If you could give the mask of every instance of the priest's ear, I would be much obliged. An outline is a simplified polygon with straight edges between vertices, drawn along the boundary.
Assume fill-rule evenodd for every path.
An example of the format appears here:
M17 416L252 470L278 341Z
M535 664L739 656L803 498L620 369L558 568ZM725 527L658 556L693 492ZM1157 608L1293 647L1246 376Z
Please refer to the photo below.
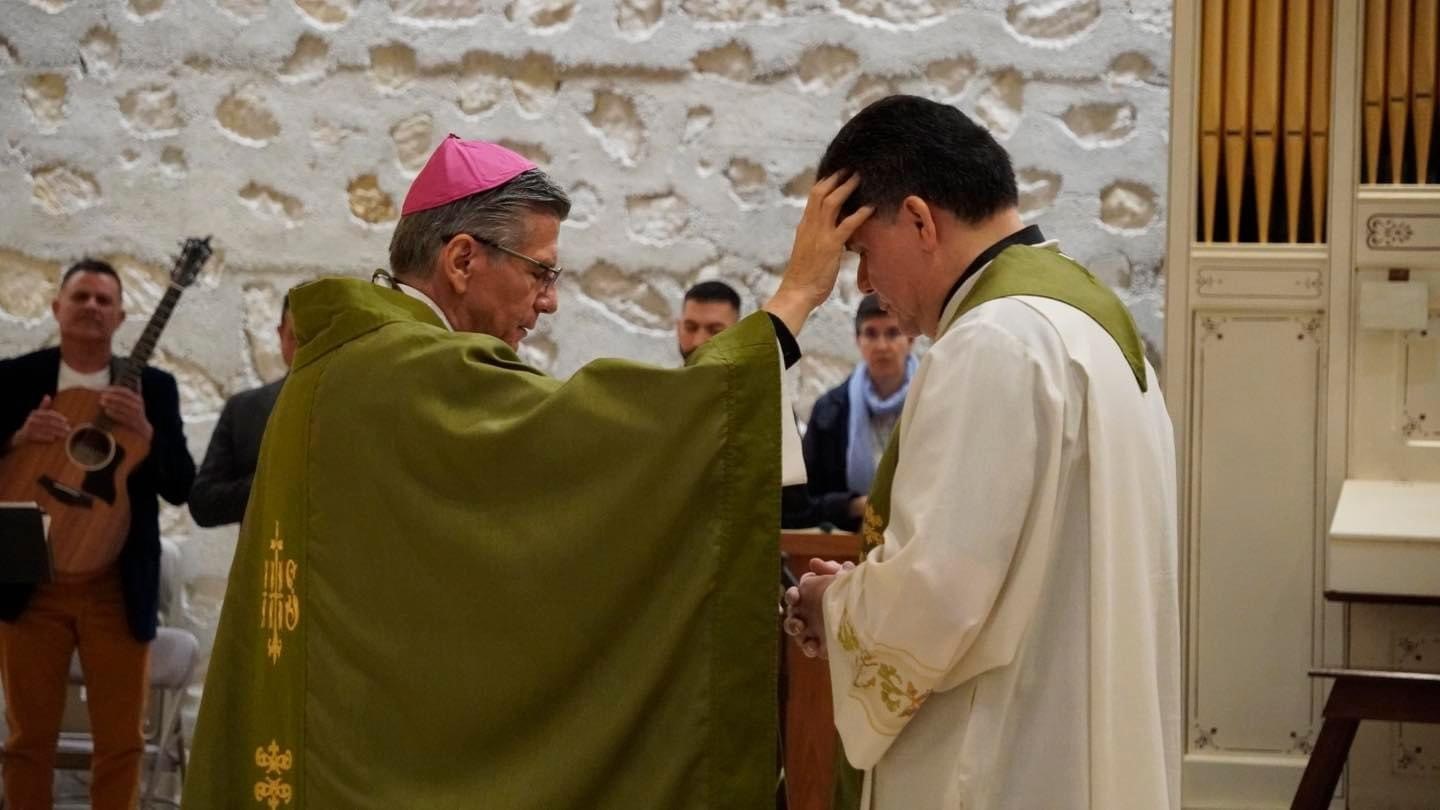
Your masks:
M467 234L459 234L450 239L441 250L439 256L439 271L442 281L458 294L463 294L467 287L473 264L484 257L483 247L472 237Z
M935 211L921 196L909 195L900 203L898 215L900 219L906 226L914 229L925 250L932 251L939 247L939 232L935 218Z

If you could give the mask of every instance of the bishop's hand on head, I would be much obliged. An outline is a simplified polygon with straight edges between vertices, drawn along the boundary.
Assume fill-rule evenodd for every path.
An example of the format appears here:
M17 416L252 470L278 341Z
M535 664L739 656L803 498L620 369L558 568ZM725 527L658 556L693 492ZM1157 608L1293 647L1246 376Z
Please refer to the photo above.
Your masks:
M791 256L778 290L764 309L780 318L797 335L809 314L829 297L837 280L841 255L851 237L873 212L873 207L863 206L842 220L839 215L843 205L860 183L860 175L836 173L817 182L810 193L804 213L796 230Z

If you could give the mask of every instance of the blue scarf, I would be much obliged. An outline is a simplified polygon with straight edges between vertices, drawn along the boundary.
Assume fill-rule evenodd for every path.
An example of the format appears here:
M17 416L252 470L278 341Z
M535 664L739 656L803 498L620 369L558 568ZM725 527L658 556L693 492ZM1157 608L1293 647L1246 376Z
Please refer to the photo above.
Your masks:
M880 398L875 390L864 362L859 364L848 380L848 393L850 404L848 424L848 446L846 462L847 489L856 494L869 494L875 471L875 451L873 433L870 427L871 415L896 415L903 407L908 388L918 362L913 355L907 357L904 378L898 390L886 398Z

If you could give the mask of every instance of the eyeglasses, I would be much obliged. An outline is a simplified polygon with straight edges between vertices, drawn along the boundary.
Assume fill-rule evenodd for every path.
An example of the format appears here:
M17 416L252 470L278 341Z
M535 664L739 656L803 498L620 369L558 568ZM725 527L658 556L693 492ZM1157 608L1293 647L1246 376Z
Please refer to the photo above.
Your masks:
M546 263L524 254L505 247L492 240L470 233L469 237L482 244L524 261L538 268L540 272L531 274L540 282L542 292L553 288L558 278L564 270L564 268Z

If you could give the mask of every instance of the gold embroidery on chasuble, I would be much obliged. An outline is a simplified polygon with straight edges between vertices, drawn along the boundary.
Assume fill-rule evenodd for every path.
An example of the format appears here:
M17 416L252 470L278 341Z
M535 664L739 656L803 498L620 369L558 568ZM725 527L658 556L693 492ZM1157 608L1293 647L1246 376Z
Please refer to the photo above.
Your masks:
M897 655L884 650L873 649L863 644L846 610L836 634L843 650L851 655L854 669L850 694L862 703L872 727L879 733L890 735L897 734L904 724L904 720L915 713L931 694L931 690L920 690L902 669L909 666L902 658L914 658L900 650Z
M871 550L884 544L883 532L885 527L885 522L872 506L867 504L864 515L862 531L862 538L866 555Z
M284 780L286 772L293 768L293 753L287 749L282 752L277 742L273 739L268 746L257 748L254 755L256 766L263 770L262 778L254 785L254 801L266 803L271 810L275 810L282 804L290 804L293 797L293 787Z
M291 559L283 558L284 544L279 522L276 521L274 535L269 542L271 557L264 562L261 608L261 629L270 631L265 650L272 664L277 664L283 651L283 633L293 632L299 624L300 604L295 588L295 582L298 572L298 563Z

